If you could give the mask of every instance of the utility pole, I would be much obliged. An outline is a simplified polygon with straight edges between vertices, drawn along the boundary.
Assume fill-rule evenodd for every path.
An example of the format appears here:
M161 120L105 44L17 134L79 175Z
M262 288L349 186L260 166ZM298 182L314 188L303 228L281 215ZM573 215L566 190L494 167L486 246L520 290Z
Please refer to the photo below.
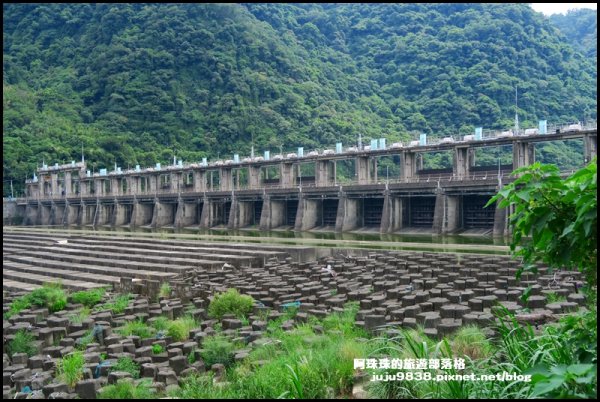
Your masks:
M518 135L519 129L518 110L518 90L516 85L515 88L515 135Z

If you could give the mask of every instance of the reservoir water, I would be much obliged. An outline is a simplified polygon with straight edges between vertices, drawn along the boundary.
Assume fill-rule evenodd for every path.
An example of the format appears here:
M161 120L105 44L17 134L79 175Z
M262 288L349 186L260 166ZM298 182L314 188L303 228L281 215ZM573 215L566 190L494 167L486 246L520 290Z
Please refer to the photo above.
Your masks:
M347 249L357 248L379 250L406 250L509 255L509 240L504 237L495 237L477 232L457 235L433 235L429 233L415 231L410 233L379 233L375 230L364 230L352 232L337 233L329 230L306 231L302 232L289 229L277 229L269 231L261 231L256 228L249 228L234 230L220 227L208 229L163 227L159 228L141 227L132 228L127 226L113 227L107 225L95 227L89 226L80 227L72 226L67 228L56 226L37 226L37 230L72 234L83 233L88 234L151 237L165 239L197 240L225 242L242 242L264 244L295 245Z

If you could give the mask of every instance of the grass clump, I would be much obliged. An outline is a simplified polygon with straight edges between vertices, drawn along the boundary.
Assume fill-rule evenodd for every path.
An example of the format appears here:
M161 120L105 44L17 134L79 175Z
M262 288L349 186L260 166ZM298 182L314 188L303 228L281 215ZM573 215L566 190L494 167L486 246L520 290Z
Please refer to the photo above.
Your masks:
M554 303L567 301L567 297L565 296L560 295L554 292L551 292L546 294L546 298L548 303Z
M245 317L252 311L254 300L251 296L241 295L236 289L232 288L223 293L219 293L215 295L208 308L208 315L212 318L220 319L227 314L232 314L238 318Z
M115 314L119 314L123 313L129 304L129 300L132 298L132 294L122 294L124 295L119 295L115 297L112 301L99 305L94 308L95 311L108 310L112 311Z
M149 326L143 322L139 320L135 321L129 322L122 327L116 330L116 332L124 336L138 336L143 339L153 337L155 333L155 329Z
M10 304L9 309L4 315L3 314L4 319L8 319L13 316L18 314L23 310L28 308L31 307L31 303L27 296L23 296L16 299Z
M19 313L23 310L34 306L47 307L51 313L63 310L66 306L67 302L67 296L60 283L46 283L40 288L33 290L31 293L18 298L11 303L9 311L3 315L5 319L7 319Z
M75 351L58 361L57 366L57 377L64 382L70 387L73 388L79 380L83 379L85 361L84 356L82 351Z
M75 347L79 350L86 350L87 346L94 341L93 331L91 329L87 331L86 331L85 335L77 339L75 343Z
M193 347L192 350L188 356L188 363L191 365L195 363L196 361L196 347Z
M158 331L165 331L168 329L170 321L167 317L161 316L157 317L156 318L152 323L152 327Z
M129 357L121 357L114 366L111 367L110 371L118 371L127 372L131 374L133 378L138 379L140 375L140 366L136 363Z
M459 357L467 356L474 360L480 360L488 358L493 354L493 348L490 342L480 328L473 326L466 326L461 328L452 336L451 347L454 353L454 356Z
M159 354L163 353L164 349L161 344L156 344L152 345L152 353L155 354Z
M161 285L159 293L159 296L167 298L171 296L171 293L172 289L169 283L166 282Z
M36 354L38 351L34 344L35 340L32 334L31 334L25 330L18 330L13 339L8 343L7 348L7 352L10 357L17 353L26 353L30 357Z
M106 292L106 288L99 288L95 289L91 289L86 291L79 291L71 294L70 299L75 303L79 303L84 305L85 307L90 308L101 302Z
M30 295L32 305L43 307L48 307L49 311L52 313L63 310L66 306L67 302L67 296L60 283L47 283L49 284L44 284L42 288L35 289Z
M70 314L68 317L69 321L73 323L81 324L84 320L88 318L91 313L91 309L87 307L84 307L76 313L74 314Z
M331 322L332 333L315 334L310 325L300 325L288 332L278 330L270 334L271 341L253 350L247 359L234 366L228 367L226 380L230 385L226 387L213 386L209 376L184 378L181 388L172 395L184 398L269 399L284 398L303 398L307 399L340 398L348 397L351 393L355 371L353 359L367 356L380 345L376 342L361 342L357 339L362 332L355 327L353 331L349 323L346 335L342 336L338 332L355 313L350 306L347 313L338 314ZM231 343L220 336L209 337L203 342L201 355L207 366L217 363L229 364L221 359L233 352ZM211 354L219 358L213 360Z
M214 364L220 363L228 367L234 362L234 353L236 346L224 336L220 335L215 335L206 338L202 344L203 351L202 351L201 355L205 363L206 367L210 367Z
M174 341L180 342L188 339L190 331L200 326L192 316L185 316L173 321L170 321L167 325L167 335L173 338Z
M134 384L130 379L121 379L115 384L106 386L102 388L97 396L100 399L156 399L156 394L150 386L152 384L150 379L140 381L138 384Z

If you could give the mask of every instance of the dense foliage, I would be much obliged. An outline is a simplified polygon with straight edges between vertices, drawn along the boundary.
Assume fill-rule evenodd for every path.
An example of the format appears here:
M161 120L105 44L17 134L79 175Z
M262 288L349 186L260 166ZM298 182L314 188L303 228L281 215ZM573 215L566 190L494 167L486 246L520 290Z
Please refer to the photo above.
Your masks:
M565 14L555 14L550 16L550 20L566 37L575 48L580 50L588 57L597 58L597 10L585 9L578 9L576 10L571 10Z
M35 289L31 292L12 301L7 312L4 313L4 319L7 319L19 313L23 310L34 306L41 307L47 307L50 313L52 313L63 310L67 304L67 296L60 283L46 283L40 288Z
M227 314L231 314L239 318L248 316L253 308L254 300L251 296L245 295L241 295L234 287L224 292L216 294L211 301L208 308L208 315L212 318L220 319Z
M499 207L511 207L515 210L510 216L510 223L513 228L513 238L510 246L512 251L523 258L525 268L535 269L533 263L540 261L553 268L575 268L582 271L588 284L595 288L597 280L597 158L592 162L566 179L562 179L555 165L543 165L537 162L530 166L515 170L513 174L518 178L503 188L489 201L488 205L500 200Z
M389 142L412 139L418 131L436 135L471 134L475 126L498 129L513 126L515 84L519 87L519 114L523 127L536 125L542 117L553 123L596 118L596 64L573 49L542 15L523 4L252 4L3 4L3 27L3 171L5 180L13 179L18 194L24 181L43 160L48 163L78 160L82 146L93 170L118 164L123 167L171 161L174 154L186 161L250 153L252 143L257 151L330 145L337 141L355 143L360 132L364 141L385 136Z

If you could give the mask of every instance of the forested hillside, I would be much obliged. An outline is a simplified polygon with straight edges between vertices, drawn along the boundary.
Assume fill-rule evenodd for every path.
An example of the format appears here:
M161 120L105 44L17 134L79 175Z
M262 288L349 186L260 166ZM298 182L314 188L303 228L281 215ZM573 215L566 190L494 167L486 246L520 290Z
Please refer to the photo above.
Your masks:
M79 4L3 4L3 142L3 177L21 183L43 161L50 163L79 159L83 143L87 162L98 167L148 165L171 161L174 153L185 161L249 154L253 142L257 151L329 146L337 141L354 144L360 132L364 139L387 137L389 142L414 138L420 131L435 136L472 133L475 126L498 129L512 127L514 115L514 88L518 83L521 126L535 126L539 118L554 123L597 118L596 64L566 42L543 16L525 4Z
M589 9L579 9L577 10L571 10L565 14L555 14L550 16L550 20L566 37L569 42L577 49L581 50L586 56L596 58L597 56L597 11Z

